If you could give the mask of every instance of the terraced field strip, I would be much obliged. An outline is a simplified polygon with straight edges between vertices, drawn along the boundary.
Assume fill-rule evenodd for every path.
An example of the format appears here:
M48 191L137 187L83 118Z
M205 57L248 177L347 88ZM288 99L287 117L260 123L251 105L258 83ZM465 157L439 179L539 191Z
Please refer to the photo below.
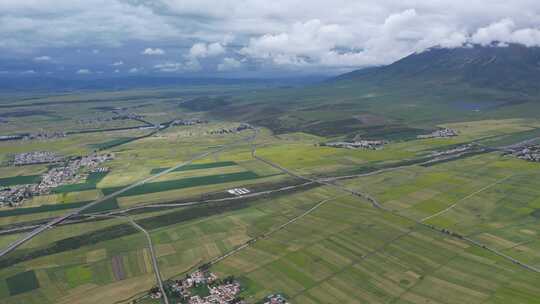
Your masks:
M232 166L236 166L237 164L236 162L230 161L225 161L221 162L204 163L198 164L193 164L182 167L172 171L173 172L187 171L194 170L206 169L224 167ZM164 171L170 168L155 168L151 170L151 174L156 174Z

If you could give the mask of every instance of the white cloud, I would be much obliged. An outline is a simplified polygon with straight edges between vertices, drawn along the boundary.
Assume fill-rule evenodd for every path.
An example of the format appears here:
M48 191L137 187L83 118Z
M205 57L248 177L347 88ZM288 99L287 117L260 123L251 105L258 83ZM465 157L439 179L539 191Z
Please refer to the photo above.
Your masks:
M194 58L199 58L214 57L225 53L225 48L220 42L217 42L213 43L208 43L210 44L202 43L195 43L191 48L189 52L189 57Z
M128 70L130 71L127 72L132 73L138 73L140 71L139 68L134 67Z
M92 74L92 71L88 69L79 69L76 73L81 75L85 75Z
M170 73L174 72L189 71L197 71L201 70L201 68L200 63L196 60L189 60L183 63L179 62L167 62L154 65L154 69L158 70L160 72Z
M165 53L166 52L162 49L158 48L147 48L140 54L147 55L151 55L149 56L158 55L164 55Z
M218 64L217 69L220 71L228 71L235 70L239 69L242 65L242 63L234 58L227 57L223 59L222 63Z
M163 63L155 65L154 68L160 71L161 72L176 72L182 70L182 68L185 66L181 63L175 62L166 62L168 63Z
M324 70L353 68L363 66L389 63L413 52L419 52L435 45L455 48L471 41L487 45L495 41L506 43L520 43L530 46L540 45L540 2L532 0L399 0L310 0L307 6L305 0L259 0L237 1L193 0L87 0L83 1L61 0L1 0L0 5L0 59L5 52L26 54L29 58L42 49L83 49L79 56L91 56L93 49L100 50L100 57L105 57L110 49L137 52L141 46L166 46L168 50L178 49L178 57L184 59L182 71L189 68L195 70L215 65L220 56L243 56L260 68L291 67L302 69ZM147 48L149 55L163 55L165 50L157 48ZM113 51L109 62L122 57ZM53 53L55 58L63 58L59 52ZM156 63L148 61L150 68ZM91 66L95 70L104 68Z
M53 59L49 56L39 56L34 58L34 61L39 62L45 62L50 61Z
M20 74L27 75L32 75L38 73L34 70L27 70L25 71L24 71Z
M121 66L125 63L122 61L117 61L111 64L113 66Z
M503 19L485 27L479 28L472 36L470 40L472 43L476 43L484 45L489 45L495 42L508 43L516 43L523 44L527 46L540 46L540 30L535 28L524 28L518 29L515 23L512 19Z
M114 73L120 73L120 70L118 69L116 69L115 68Z

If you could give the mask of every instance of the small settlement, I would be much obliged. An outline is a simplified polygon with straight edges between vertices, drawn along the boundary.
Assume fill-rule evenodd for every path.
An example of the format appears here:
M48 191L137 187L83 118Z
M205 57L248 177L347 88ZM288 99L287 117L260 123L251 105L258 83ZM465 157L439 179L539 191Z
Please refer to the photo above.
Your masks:
M14 207L23 204L24 200L36 196L50 193L52 189L62 185L73 183L82 179L83 175L80 169L85 168L85 173L98 172L107 172L108 168L99 166L104 162L111 160L115 157L111 154L94 154L89 156L77 157L70 159L60 166L51 167L48 171L41 176L41 181L35 184L30 184L18 185L0 188L0 206L7 205ZM50 155L44 152L42 155ZM32 157L28 161L34 161ZM40 157L42 164L44 159Z
M22 137L23 140L48 140L53 139L66 137L68 133L64 132L47 132L43 131L41 132L28 134Z
M525 146L521 146L511 147L507 153L512 155L520 159L533 162L540 162L540 145L527 145Z
M208 122L209 121L198 119L199 118L196 118L192 119L181 119L173 120L170 125L173 126L191 126L201 124L207 124Z
M228 134L233 133L237 133L245 130L252 129L254 128L249 124L243 123L242 122L239 126L231 128L223 128L216 130L212 130L208 132L209 134L214 135Z
M246 303L240 295L241 289L240 283L231 276L220 280L218 276L211 272L205 267L204 267L179 280L173 280L165 282L164 288L169 300L175 301L175 303L188 304L244 304ZM290 304L282 294L272 294L257 303L272 304ZM149 291L149 296L154 299L159 299L163 297L159 289L156 287Z
M178 303L197 304L225 304L244 303L239 294L241 290L240 285L232 276L221 280L214 274L207 270L197 270L181 280L175 280L167 283L166 289L171 292L171 297L179 299ZM154 288L150 293L150 297L155 298L161 298L162 296L158 289Z
M33 151L35 152L30 152L15 154L11 163L16 166L30 165L39 164L54 163L63 161L63 157L60 156L53 152L43 151Z
M420 139L439 138L446 138L451 137L458 136L458 131L453 129L447 128L443 128L426 135L418 135L417 138Z
M289 303L283 295L279 294L274 294L267 296L265 299L264 304L289 304Z
M377 150L382 149L384 145L388 143L387 141L383 140L356 140L349 142L345 141L341 142L336 142L324 143L320 145L322 146L326 146L339 148L360 149L364 149Z

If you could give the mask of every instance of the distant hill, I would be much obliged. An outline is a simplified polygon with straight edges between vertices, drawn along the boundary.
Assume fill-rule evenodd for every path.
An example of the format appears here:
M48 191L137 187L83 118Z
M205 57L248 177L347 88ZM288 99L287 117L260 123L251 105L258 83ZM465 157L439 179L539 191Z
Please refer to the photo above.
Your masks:
M325 79L321 77L275 78L271 79L243 78L199 78L177 77L145 76L118 77L98 78L86 78L82 77L74 78L59 78L43 76L4 76L0 75L0 93L7 92L5 93L36 91L57 92L80 90L124 90L142 88L153 88L185 86L224 85L255 85L272 87L304 85L321 81Z
M523 92L534 93L540 91L540 47L528 47L516 44L511 44L505 47L497 46L482 46L476 45L468 47L452 48L432 48L420 53L415 53L387 66L354 71L337 77L333 81L350 81L370 83L376 85L393 85L401 83L411 84L415 82L419 85L454 85L462 83L466 83L472 86L494 89L514 90Z
M420 53L412 54L390 65L359 70L338 76L323 83L295 89L262 91L214 109L215 116L233 117L271 128L277 133L301 131L324 136L353 136L357 134L367 137L403 138L433 128L439 124L449 122L507 118L540 118L540 48L512 44L505 47L495 46L474 46L448 49L435 47Z

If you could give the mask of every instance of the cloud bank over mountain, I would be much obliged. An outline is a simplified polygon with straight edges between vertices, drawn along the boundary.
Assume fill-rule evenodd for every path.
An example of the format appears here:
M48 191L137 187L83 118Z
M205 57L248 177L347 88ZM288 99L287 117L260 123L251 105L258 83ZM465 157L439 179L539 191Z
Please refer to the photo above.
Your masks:
M497 0L368 0L364 1L346 0L278 0L272 1L256 0L217 1L205 0L2 0L0 4L0 70L5 74L19 74L31 70L38 74L71 74L88 77L97 73L77 73L81 70L101 71L105 74L142 73L188 74L213 72L222 75L279 75L287 73L321 73L334 74L362 67L389 63L413 52L420 52L432 46L457 47L472 43L487 45L495 43L502 47L509 43L519 43L531 47L540 45L540 2L528 0L501 1Z

